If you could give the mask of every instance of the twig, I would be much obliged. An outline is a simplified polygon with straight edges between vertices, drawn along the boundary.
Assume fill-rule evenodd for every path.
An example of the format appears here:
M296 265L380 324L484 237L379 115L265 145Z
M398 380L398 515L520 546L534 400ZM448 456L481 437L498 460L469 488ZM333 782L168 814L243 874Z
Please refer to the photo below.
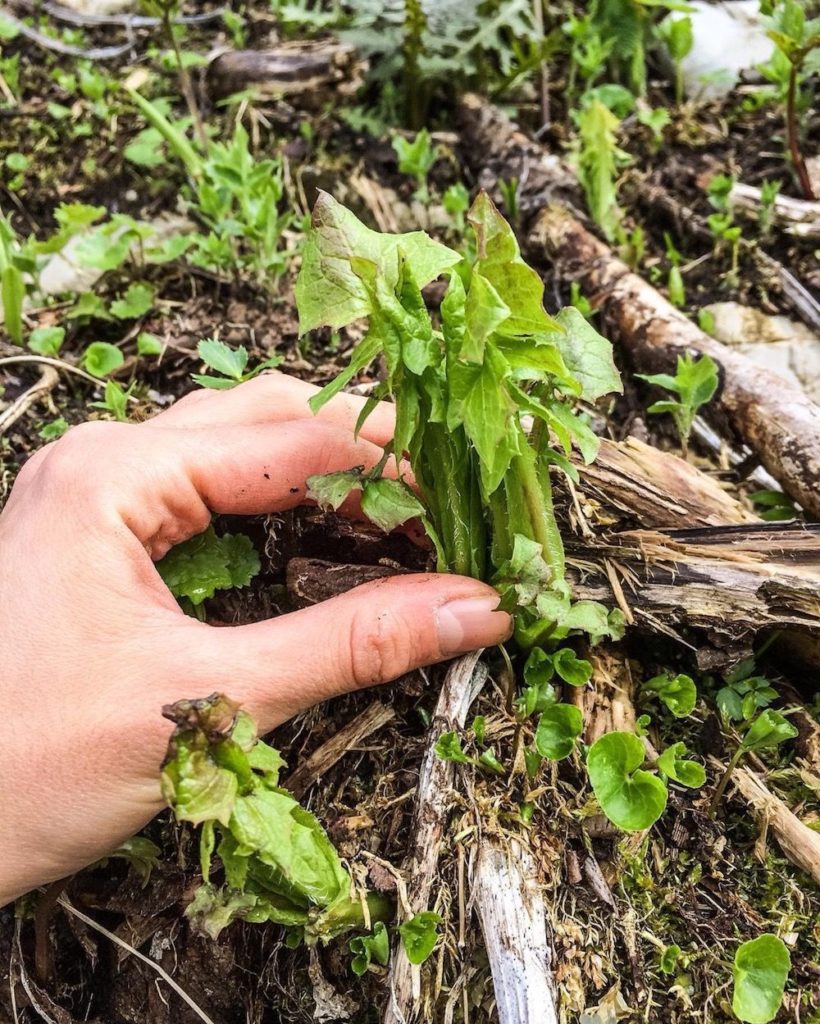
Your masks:
M194 1011L199 1018L208 1024L214 1024L214 1022L165 970L157 963L73 906L65 897L60 897L57 902L69 913L142 961L158 974L187 1005Z
M0 366L17 364L34 363L49 366L62 371L76 375L97 386L101 386L104 382L79 368L62 360L44 356L32 355L20 355L0 358Z
M155 27L161 24L161 19L154 16L121 14L88 14L73 10L57 3L48 2L42 5L45 12L55 18L66 23L81 26L117 26L128 29ZM223 6L203 13L179 16L173 19L173 24L188 25L202 24L221 18L227 9ZM21 4L28 9L33 9L35 4L20 0L12 0L17 5Z
M6 431L26 413L29 408L51 392L58 382L59 376L56 370L48 365L42 368L40 379L7 407L0 415L0 436Z
M492 973L499 1024L557 1024L556 998L551 973L552 951L547 938L544 902L537 881L537 868L534 857L521 839L512 837L505 843L498 839L485 838L481 842L471 868L473 891Z
M283 786L290 790L297 799L342 757L369 736L380 729L395 717L395 710L379 701L374 701L367 709L338 731L317 749L284 781Z
M0 14L8 21L24 36L38 45L57 53L92 60L109 60L122 56L131 50L131 44L127 43L116 46L93 48L89 49L64 43L63 41L46 35L33 28L13 15L6 8L0 8Z

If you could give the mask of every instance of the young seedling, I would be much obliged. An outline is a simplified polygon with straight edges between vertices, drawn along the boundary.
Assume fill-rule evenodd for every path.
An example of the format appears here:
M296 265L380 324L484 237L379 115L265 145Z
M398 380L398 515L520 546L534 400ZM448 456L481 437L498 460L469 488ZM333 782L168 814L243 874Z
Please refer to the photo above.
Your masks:
M780 521L796 519L798 513L792 500L783 492L776 490L764 489L753 493L748 496L755 506L755 511L763 521Z
M670 268L667 281L667 286L670 303L679 308L684 306L686 302L685 287L680 269L681 254L677 249L668 233L664 233L664 237L667 258L670 263Z
M726 787L736 767L743 757L752 752L775 748L783 742L798 735L797 729L780 713L771 709L763 711L754 719L742 738L719 782L710 805L710 816L714 817Z
M616 239L621 228L623 212L617 201L617 180L619 168L629 161L629 155L617 145L617 134L620 122L613 112L597 97L585 101L575 116L578 124L578 143L576 161L579 179L584 189L590 214L610 242Z
M687 757L688 752L686 746L683 742L676 742L662 752L658 758L657 765L660 772L663 776L688 788L700 788L706 783L706 772L702 765Z
M791 966L791 958L785 943L776 935L764 934L739 946L735 954L733 966L734 988L732 1002L733 1011L740 1021L750 1024L767 1024L776 1017L781 1007L786 984Z
M423 911L399 926L399 931L402 943L410 963L414 965L419 965L425 962L433 952L438 938L437 928L442 922L441 916L433 912Z
M248 352L243 346L233 348L215 338L211 338L198 342L197 353L204 364L215 373L211 374L191 374L192 379L202 387L217 390L228 390L256 376L265 370L275 368L280 365L282 360L280 356L272 356L249 371L247 370Z
M779 695L765 676L755 674L756 664L755 656L743 660L730 672L724 676L725 685L718 690L716 696L717 707L724 722L750 722L757 712L768 707Z
M203 882L185 913L199 929L214 938L234 919L282 924L308 943L324 942L348 930L365 928L365 906L354 894L352 880L318 820L279 785L279 775L285 763L277 751L259 740L253 719L227 698L216 694L204 700L183 701L163 709L163 714L177 725L162 771L162 793L178 820L202 826L200 837L200 860ZM371 893L366 899L370 920L383 921L390 915L390 907L382 897ZM210 882L212 858L216 854L224 867L225 885L218 887Z
M415 199L426 205L429 201L428 175L430 171L438 159L439 155L438 147L432 143L428 130L423 129L416 134L414 139L410 141L400 135L394 135L391 140L392 147L396 153L400 172L414 177L416 182Z
M371 935L356 936L349 941L348 945L352 954L351 969L356 976L361 976L365 974L373 962L383 966L387 965L389 958L389 939L386 925L381 921L376 921Z
M124 356L120 349L110 343L102 342L93 342L86 348L82 358L82 365L87 372L97 377L106 377L113 373L124 364Z
M137 383L133 381L126 390L118 381L108 380L105 387L103 400L90 403L93 408L101 409L112 414L115 420L119 422L128 422L127 407Z
M697 690L694 682L688 675L680 674L673 676L667 671L644 682L642 686L642 691L649 694L656 695L676 718L685 718L692 714L697 701Z
M717 365L710 357L705 355L696 360L687 352L684 356L678 356L675 376L667 374L636 374L639 378L663 388L675 394L678 398L661 400L650 405L647 411L651 414L671 413L685 454L694 419L700 408L711 400L718 388L718 378Z
M202 621L205 616L203 602L213 597L217 590L248 586L261 569L260 560L251 540L246 535L226 533L219 537L211 526L206 531L172 548L157 564L158 572L175 597L179 599L186 610L191 610Z
M680 107L684 97L684 84L682 68L682 63L685 57L691 52L694 42L691 17L686 16L679 18L668 17L660 24L660 30L675 68L675 102Z

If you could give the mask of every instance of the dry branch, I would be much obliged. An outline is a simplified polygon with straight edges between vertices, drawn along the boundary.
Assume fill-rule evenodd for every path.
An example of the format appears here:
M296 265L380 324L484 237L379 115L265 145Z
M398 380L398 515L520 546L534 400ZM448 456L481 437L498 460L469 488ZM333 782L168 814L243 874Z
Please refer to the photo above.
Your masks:
M22 394L4 410L0 414L0 436L4 433L34 405L43 398L49 395L59 380L59 375L53 367L44 365L39 380Z
M365 64L356 58L355 49L346 45L323 40L315 42L294 41L266 51L246 50L222 52L210 62L207 72L208 92L216 99L251 89L264 96L300 97L322 105L330 94L347 95L355 91L361 84Z
M437 756L434 747L444 732L463 729L471 705L487 678L487 668L480 659L481 651L460 658L452 663L445 678L428 735L428 746L420 769L412 831L413 839L412 851L405 868L410 881L408 887L408 902L413 914L430 909L430 900L451 806L451 795L455 780L455 765ZM420 969L411 965L401 944L396 944L391 957L388 980L388 1001L382 1019L383 1024L404 1024L416 1018L420 1009Z
M773 794L756 774L743 767L737 767L734 772L731 781L738 794L759 814L772 830L785 856L820 885L820 834L807 827L786 805L781 799Z
M562 279L577 281L585 293L593 296L640 372L675 371L675 357L689 351L711 356L719 364L722 387L712 406L724 414L737 433L744 438L773 476L780 481L789 494L814 515L820 515L820 408L807 398L802 389L711 338L675 308L661 294L633 272L567 210L553 204L540 213L530 237L545 247Z
M501 839L483 837L474 853L471 868L471 883L493 979L497 1013L499 1024L557 1024L556 998L551 974L552 950L547 935L543 896L537 882L538 872L535 858L520 838Z
M346 754L393 719L395 715L394 709L378 701L374 701L366 710L340 729L299 765L283 784L298 800L311 785L331 768Z

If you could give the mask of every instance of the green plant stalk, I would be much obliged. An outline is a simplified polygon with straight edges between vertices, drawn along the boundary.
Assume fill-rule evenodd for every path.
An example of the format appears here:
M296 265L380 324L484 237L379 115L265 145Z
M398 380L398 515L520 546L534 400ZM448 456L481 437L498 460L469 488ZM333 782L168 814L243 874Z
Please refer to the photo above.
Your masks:
M730 779L734 771L745 752L745 749L741 742L728 764L720 780L710 803L709 812L709 817L714 818L722 797Z
M201 147L205 150L207 146L207 137L201 115L195 100L191 80L182 58L174 31L170 5L166 6L163 11L162 21L163 29L174 53L179 77L181 90L192 119L195 134Z
M554 513L554 508L548 464L531 445L527 445L523 453L513 460L512 471L520 480L530 521L530 537L542 546L542 555L552 572L554 581L563 580L565 571L565 560L563 544Z
M403 48L403 81L405 116L408 126L417 130L422 126L424 119L424 103L422 97L421 77L419 67L419 58L424 49L423 34L427 22L420 0L405 0L404 4L405 10Z
M309 943L321 938L332 937L351 930L363 931L372 928L372 924L377 921L388 923L394 915L394 908L390 900L381 894L373 892L368 892L365 899L367 914L366 916L362 900L347 898L337 901L305 926L305 938Z
M202 158L182 132L178 129L148 100L137 91L128 87L124 87L127 93L151 126L157 130L175 154L182 162L193 180L198 181L203 177L203 162Z
M801 52L801 60L792 60L790 68L786 107L786 125L789 149L793 164L799 180L804 199L812 201L816 198L800 146L797 123L797 89L799 66L804 56Z

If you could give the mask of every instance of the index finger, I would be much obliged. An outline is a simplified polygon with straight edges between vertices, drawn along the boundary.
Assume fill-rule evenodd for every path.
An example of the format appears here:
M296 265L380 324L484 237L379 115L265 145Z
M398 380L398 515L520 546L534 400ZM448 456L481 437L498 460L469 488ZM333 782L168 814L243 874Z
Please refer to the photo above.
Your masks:
M315 418L307 402L321 390L316 386L273 370L226 391L201 390L190 393L168 410L145 422L161 427L188 428L271 423ZM355 425L368 399L341 392L324 406L315 417L322 422L348 429L352 435ZM392 440L395 428L395 407L390 403L378 402L361 429L361 438L382 446Z

